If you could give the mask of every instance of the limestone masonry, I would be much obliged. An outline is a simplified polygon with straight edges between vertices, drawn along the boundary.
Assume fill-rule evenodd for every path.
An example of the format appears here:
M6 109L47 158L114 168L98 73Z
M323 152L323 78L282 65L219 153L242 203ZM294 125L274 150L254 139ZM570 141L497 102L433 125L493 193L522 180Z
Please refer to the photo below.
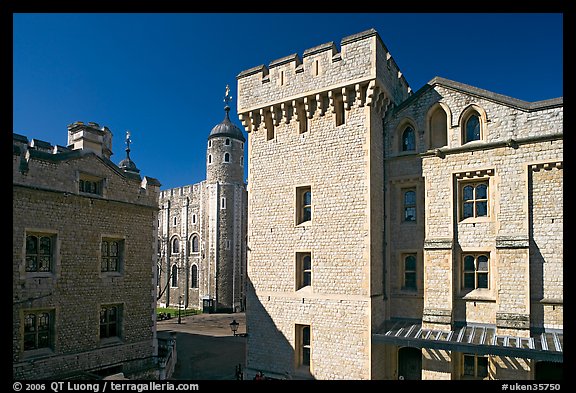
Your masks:
M250 379L258 371L277 379L522 379L556 378L562 373L563 351L563 99L559 98L530 103L438 77L414 93L375 29L341 39L339 53L332 42L242 72L237 76L239 117L248 134L247 325L248 335L246 376Z

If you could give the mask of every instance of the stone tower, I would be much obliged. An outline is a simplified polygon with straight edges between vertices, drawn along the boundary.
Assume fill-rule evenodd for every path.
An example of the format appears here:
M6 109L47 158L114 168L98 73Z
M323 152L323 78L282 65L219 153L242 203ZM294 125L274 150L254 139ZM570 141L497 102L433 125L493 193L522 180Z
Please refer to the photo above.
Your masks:
M244 309L243 304L244 269L241 255L245 252L244 239L242 235L246 206L245 185L243 180L244 170L244 147L245 139L241 130L231 122L229 116L231 96L227 85L225 99L225 119L213 128L208 137L206 191L208 198L208 220L207 224L209 269L215 273L208 276L214 281L209 283L209 287L214 289L215 296L214 301L217 310L239 311Z
M208 136L206 156L207 178L199 183L160 191L161 210L159 228L158 300L159 304L197 308L201 308L206 312L244 311L246 255L247 197L244 179L244 148L245 138L240 128L231 122L229 115L231 97L227 87L225 98L225 118L213 128Z

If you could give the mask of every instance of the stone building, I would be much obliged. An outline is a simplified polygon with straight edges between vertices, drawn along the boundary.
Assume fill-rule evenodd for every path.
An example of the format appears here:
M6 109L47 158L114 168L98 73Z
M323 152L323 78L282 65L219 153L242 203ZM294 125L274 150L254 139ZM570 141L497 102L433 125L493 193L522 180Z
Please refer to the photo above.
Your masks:
M155 276L159 181L150 177L141 177L136 166L129 156L129 138L126 158L117 165L110 160L112 154L112 134L110 130L95 123L77 122L68 126L68 145L63 147L13 133L13 378L20 379L98 378L122 372L127 378L155 378L159 377L155 314Z
M556 378L562 373L563 351L563 206L563 98L530 103L437 77L414 93L376 31L372 29L342 39L340 53L332 42L241 72L238 76L238 114L248 134L248 196L247 353L246 376L250 378L258 371L278 379L529 379Z
M246 186L244 180L244 148L245 138L241 129L230 121L229 114L231 97L227 86L225 101L225 119L213 128L207 137L206 170L206 180L195 184L160 191L159 202L161 209L159 220L158 279L157 285L159 304L199 309L209 312L243 311L245 306L246 242L247 204Z

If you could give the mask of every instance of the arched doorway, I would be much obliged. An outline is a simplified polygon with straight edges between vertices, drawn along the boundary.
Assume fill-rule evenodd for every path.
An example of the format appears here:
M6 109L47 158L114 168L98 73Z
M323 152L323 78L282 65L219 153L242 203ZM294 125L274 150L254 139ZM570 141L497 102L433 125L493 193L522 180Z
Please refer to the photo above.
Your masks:
M535 380L563 380L563 363L550 362L546 361L536 362L535 369Z
M421 380L422 370L422 354L421 349L409 347L404 347L399 349L398 354L398 373L399 379L410 380Z

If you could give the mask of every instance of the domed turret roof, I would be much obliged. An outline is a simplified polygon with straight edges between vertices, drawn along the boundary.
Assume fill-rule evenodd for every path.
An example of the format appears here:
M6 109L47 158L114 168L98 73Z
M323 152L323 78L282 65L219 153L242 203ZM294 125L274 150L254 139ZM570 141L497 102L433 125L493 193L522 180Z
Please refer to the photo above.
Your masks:
M131 142L130 137L130 133L128 130L126 133L126 144L127 146L125 150L126 152L126 158L119 162L118 167L123 170L128 172L139 173L140 171L137 167L135 163L130 159L130 144Z
M230 109L227 105L226 109L226 114L224 120L218 124L212 129L208 138L209 139L216 137L220 137L224 136L234 138L239 140L245 143L245 138L240 128L231 122L229 115L229 111Z
M230 121L229 114L230 108L228 104L232 99L229 93L229 87L227 84L226 89L226 94L224 100L226 104L225 109L225 117L223 121L215 126L211 131L209 135L208 139L211 139L215 137L230 137L245 142L245 138L241 129Z

